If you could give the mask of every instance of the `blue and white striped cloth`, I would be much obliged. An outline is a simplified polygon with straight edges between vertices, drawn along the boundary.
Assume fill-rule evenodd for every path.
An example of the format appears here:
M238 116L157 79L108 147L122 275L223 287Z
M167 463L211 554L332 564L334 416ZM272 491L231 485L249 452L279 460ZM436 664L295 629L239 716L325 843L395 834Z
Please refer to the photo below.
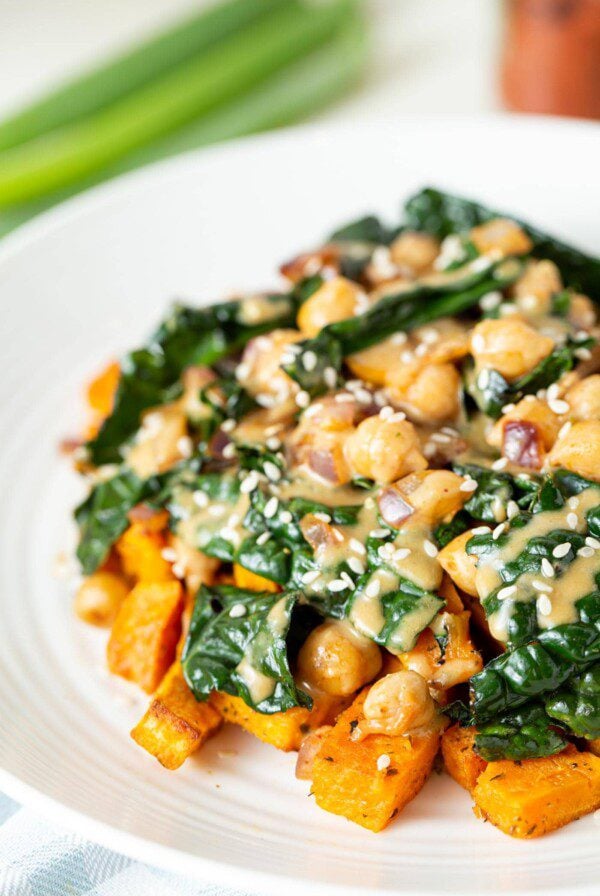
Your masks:
M75 834L56 828L0 793L0 896L100 896L243 896L238 892L217 885L190 880L143 864L84 840Z

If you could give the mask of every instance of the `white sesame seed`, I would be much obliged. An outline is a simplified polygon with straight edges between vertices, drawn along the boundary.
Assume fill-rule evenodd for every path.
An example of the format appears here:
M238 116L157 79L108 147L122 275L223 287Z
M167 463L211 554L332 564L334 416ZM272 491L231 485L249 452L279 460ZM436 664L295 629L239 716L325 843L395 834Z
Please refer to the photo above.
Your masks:
M506 527L506 523L502 522L492 530L492 536L493 540L497 540L504 531Z
M516 501L512 500L509 500L506 507L506 511L509 521L519 514L520 509Z
M573 354L580 360L584 360L584 361L592 359L592 353L589 348L582 347L574 350Z
M382 560L387 561L391 560L394 550L392 543L386 543L378 547L377 551L378 555Z
M370 404L372 400L372 393L365 389L357 389L354 394L357 400L362 404Z
M228 443L222 450L222 456L226 459L233 459L236 455L236 447L234 443Z
M331 516L325 512L317 511L313 515L315 518L325 523L331 523Z
M218 517L223 516L226 512L228 508L223 504L213 504L208 507L208 514L213 517Z
M424 357L428 350L427 344L421 343L415 348L415 356L418 357Z
M596 550L600 549L600 540L592 536L587 536L585 539L586 545Z
M266 439L266 447L270 450L277 451L281 446L281 441L277 436L272 436Z
M477 481L473 479L468 478L463 481L459 487L460 491L469 493L475 491L478 487Z
M356 557L352 556L347 559L348 567L355 573L358 575L362 575L365 570L364 564Z
M201 508L207 508L209 501L209 499L206 493L200 490L195 490L192 495L192 499L197 506Z
M513 412L516 408L516 405L513 403L508 403L502 407L502 413L505 414L509 414Z
M172 547L166 547L161 550L161 554L162 558L171 563L175 562L177 559L177 553Z
M392 424L397 423L403 422L406 418L406 414L401 411L396 411L393 415L389 417L387 422Z
M447 444L451 442L451 437L444 433L440 432L436 432L431 435L431 441L435 443L442 444Z
M426 538L423 543L423 548L426 554L431 558L435 558L438 554L438 550L435 544Z
M486 534L490 533L491 529L489 526L483 525L482 525L471 530L473 535L479 535Z
M485 345L486 345L484 336L480 333L476 333L471 340L471 345L473 352L477 353L481 353L485 351Z
M386 420L391 417L394 413L393 407L387 405L380 409L379 415L381 419Z
M231 608L228 615L232 618L237 618L242 617L246 615L247 609L245 605L238 603L239 604L234 604Z
M260 534L256 540L256 543L261 546L268 542L271 536L271 532L264 532Z
M340 578L346 583L349 588L353 590L355 588L355 584L349 575L345 570L340 573Z
M380 539L387 537L390 533L390 529L380 528L375 528L369 532L369 536L373 538Z
M587 340L590 336L590 335L587 331L583 330L580 330L575 333L574 338L577 341L583 341Z
M295 403L301 408L307 408L310 403L310 395L305 390L300 390L297 394L295 398Z
M553 383L547 388L546 393L548 401L552 401L559 398L560 391L559 387L557 383Z
M341 392L335 396L335 401L338 403L342 403L355 402L355 396L347 392Z
M407 340L407 335L404 331L400 331L393 334L391 338L392 344L396 345L400 345L404 344Z
M365 594L369 597L373 598L378 596L381 589L381 585L378 579L372 579L367 585L365 589Z
M282 523L287 524L291 523L293 519L293 516L291 512L287 510L284 510L280 515L280 519Z
M565 401L560 399L548 400L548 406L555 414L560 415L568 413L570 410L570 405Z
M440 335L434 328L429 328L422 331L421 338L424 343L430 346L440 340Z
M595 553L594 548L586 545L580 548L577 552L578 556L585 558L589 558L593 557Z
M350 538L349 544L350 550L362 556L366 555L366 548L359 540L355 538Z
M311 371L315 369L318 361L317 355L312 350L306 350L302 355L302 360L304 367L307 371Z
M336 387L337 381L337 371L332 367L326 367L323 372L323 377L324 381L328 388L332 389Z
M502 457L492 462L491 467L494 471L498 471L502 470L506 467L508 463L508 459L506 457Z
M235 427L236 423L235 419L229 418L225 420L221 423L221 428L224 432L228 433L232 431Z
M272 518L277 512L279 500L275 497L271 497L265 505L263 513L266 519Z
M250 364L243 362L236 366L235 373L237 380L242 380L247 378L250 372Z
M554 576L555 572L553 567L550 561L546 558L542 558L541 563L541 572L545 577L550 578Z
M569 507L573 510L575 510L579 507L580 501L579 497L575 495L573 495L568 499L567 503Z
M552 552L553 557L557 559L562 559L568 554L571 549L571 545L567 542L563 542L555 547Z
M578 515L572 512L567 515L566 519L568 527L574 530L578 528L579 522Z
M377 770L382 771L389 767L391 762L389 755L385 754L381 754L377 760Z
M568 421L563 424L558 433L558 438L560 439L565 437L572 427L572 422Z
M517 592L517 586L513 584L513 585L506 586L502 588L498 591L497 596L499 600L503 600L510 597Z
M344 541L344 537L343 533L337 528L333 527L331 529L331 533L338 542L341 543Z
M344 590L348 587L346 582L341 579L334 579L328 583L327 587L329 591L334 592L338 592Z
M301 579L304 584L311 584L319 578L320 574L320 570L309 570L302 575Z
M271 461L266 461L264 464L264 471L267 476L269 480L276 482L281 478L281 471L277 465Z
M547 595L541 595L537 600L537 608L539 613L544 616L549 616L552 611L552 605L551 601Z
M546 583L536 579L532 581L532 585L535 590L545 593L551 593L553 589L551 586Z
M400 562L410 556L411 552L411 548L403 547L405 548L400 548L394 551L393 556L394 561Z
M182 457L187 458L191 456L193 449L193 442L189 436L181 436L177 441L176 446L179 453Z
M490 376L490 372L488 368L484 368L479 374L477 380L477 384L480 389L485 390L489 383Z
M413 352L407 349L400 354L400 359L403 364L411 364L414 359Z
M500 314L503 316L507 316L517 311L517 305L513 302L504 302L499 306Z
M182 563L177 562L172 565L172 571L174 576L181 579L184 578L186 570Z
M258 486L259 480L258 475L256 471L250 471L246 477L242 481L240 485L240 491L245 494L248 494L254 490Z

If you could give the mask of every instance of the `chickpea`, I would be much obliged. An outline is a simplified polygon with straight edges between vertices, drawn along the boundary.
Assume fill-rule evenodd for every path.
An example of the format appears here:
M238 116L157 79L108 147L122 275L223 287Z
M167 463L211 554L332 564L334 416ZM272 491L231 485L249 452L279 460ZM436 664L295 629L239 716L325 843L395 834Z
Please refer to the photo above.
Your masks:
M181 442L187 435L187 424L185 414L179 403L173 403L156 409L152 409L143 416L142 425L136 437L136 441L127 453L127 463L142 479L167 469L182 457Z
M575 383L565 394L565 399L570 406L570 417L575 420L581 420L600 419L600 374L594 374L583 379Z
M532 396L526 396L511 410L500 418L487 435L486 440L489 445L501 449L504 441L504 431L506 423L514 421L523 421L534 424L544 450L550 450L556 439L563 421L549 407L547 403Z
M345 625L336 621L327 621L313 630L300 650L297 663L297 677L316 690L332 696L344 696L352 694L375 677L380 670L382 662L380 650L375 643L354 633Z
M385 385L389 369L398 363L399 354L402 350L402 342L406 342L406 336L402 333L390 337L368 348L353 354L346 358L347 365L355 376L369 383L379 386Z
M558 268L554 262L547 260L529 262L522 276L518 279L513 288L518 307L524 314L533 316L546 314L551 311L551 296L563 289L562 279Z
M382 483L389 483L411 472L427 468L427 462L421 452L418 436L413 425L407 420L382 419L378 414L364 420L348 438L345 445L345 456L355 474L364 476Z
M461 590L472 596L477 597L478 593L475 582L477 565L477 556L466 553L466 545L473 536L472 531L466 531L449 542L438 554L437 559L444 570Z
M128 587L124 579L113 573L99 571L86 578L80 586L76 594L74 607L76 615L86 623L98 626L107 626L111 625L117 614L118 609L128 593Z
M329 324L351 318L357 314L367 302L366 296L357 284L343 277L337 277L326 282L302 304L298 313L297 324L304 337L312 337L318 335L323 328Z
M481 254L486 254L496 250L503 256L527 254L533 247L532 241L519 225L512 220L501 218L496 218L473 228L470 232L470 239Z
M403 408L411 418L418 422L430 421L436 423L455 418L459 412L461 383L460 376L452 363L440 363L436 364L424 363L417 370L409 372L409 382L406 375L401 369L391 370L386 381L392 400Z
M440 243L436 238L428 234L417 232L406 231L396 238L390 246L390 254L392 262L399 267L409 269L413 275L418 276L431 268L440 251Z
M470 496L468 492L461 491L461 486L465 480L460 476L448 470L425 470L425 471L413 473L396 483L395 487L401 495L414 509L415 513L411 516L411 520L417 519L430 525L434 525L453 515L462 508Z
M206 417L211 413L205 404L201 402L199 394L201 389L205 388L209 383L215 379L215 375L211 369L207 367L197 366L190 366L184 372L182 378L183 390L183 394L180 401L182 408L189 419L195 422L199 421Z
M427 682L422 676L412 670L405 670L388 675L376 682L369 691L363 707L364 719L359 722L360 737L370 733L378 733L393 736L405 735L431 729L436 725L437 717L436 706L430 694Z
M292 329L277 329L266 335L257 337L248 343L236 372L238 381L251 395L257 398L259 404L268 407L284 405L294 406L293 396L299 388L281 368L282 358L287 348L302 339L302 334Z
M576 293L572 293L570 297L570 305L567 317L572 326L579 330L589 330L595 326L597 319L596 308L591 299L584 295Z
M549 462L551 467L563 467L585 478L596 481L600 481L600 420L576 421L566 433L558 438L549 456Z
M518 317L510 317L503 319L481 321L473 330L471 336L471 351L475 360L477 369L494 368L508 380L513 380L529 372L554 349L554 340L539 333Z

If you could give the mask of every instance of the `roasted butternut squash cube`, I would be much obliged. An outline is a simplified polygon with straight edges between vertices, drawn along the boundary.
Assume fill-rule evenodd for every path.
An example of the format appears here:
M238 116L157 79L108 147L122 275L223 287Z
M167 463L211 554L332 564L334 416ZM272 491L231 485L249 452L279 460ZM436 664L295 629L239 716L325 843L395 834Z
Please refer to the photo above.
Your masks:
M139 582L158 582L173 580L171 564L163 556L163 551L167 545L166 537L158 527L161 519L164 519L163 528L166 524L166 518L162 514L147 520L135 521L123 534L116 543L116 549L121 561L124 573Z
M480 817L490 821L504 832L516 838L535 838L559 828L580 817L600 808L600 759L589 752L579 753L572 747L559 754L537 759L525 760L519 763L505 760L489 763L480 776L474 789L475 813Z
M183 592L180 582L138 583L121 604L112 628L107 648L107 660L110 671L137 684L148 693L155 691L174 659L177 643L181 630L181 619L183 608Z
M480 775L486 768L487 762L475 752L474 747L476 729L454 725L446 730L442 735L441 748L446 770L455 781L468 791L472 792Z
M224 693L215 692L211 695L210 703L222 716L225 721L238 725L264 742L286 752L298 750L306 734L322 725L331 723L340 711L347 705L348 701L343 698L333 698L325 695L314 701L312 710L302 707L295 707L284 712L269 714L258 713L246 704L241 698Z
M238 588L256 591L266 591L275 593L281 590L278 584L246 569L242 566L236 563L233 567L234 578L235 584Z
M370 735L360 741L352 741L351 734L362 715L363 704L367 693L365 689L340 717L324 739L313 765L312 789L318 805L325 810L344 817L374 832L382 830L419 792L430 774L439 745L439 734L437 730L418 737L378 735Z
M166 768L172 770L179 768L188 757L197 750L221 727L222 718L215 708L206 702L198 702L189 688L184 678L180 662L176 660L172 665L160 684L145 714L131 732L132 738L159 761Z
M588 743L589 750L596 756L600 756L600 739L596 739Z

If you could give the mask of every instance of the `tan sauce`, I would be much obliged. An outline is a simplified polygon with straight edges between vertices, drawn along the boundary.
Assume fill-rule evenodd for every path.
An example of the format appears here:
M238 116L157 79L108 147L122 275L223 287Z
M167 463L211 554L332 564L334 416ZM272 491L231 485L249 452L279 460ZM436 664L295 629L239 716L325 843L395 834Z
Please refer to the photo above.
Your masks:
M255 295L244 299L240 302L239 311L237 316L240 323L248 326L252 326L265 323L280 318L290 307L290 301L284 296L279 299L270 299L262 295Z
M192 493L189 488L181 488L174 492L174 503L183 512L176 528L176 533L186 545L197 550L202 550L212 537L221 535L236 547L240 545L246 533L242 524L250 505L248 495L241 494L235 505L211 499L206 507L199 507L195 501Z
M563 623L576 621L577 615L575 604L580 598L596 589L595 576L599 569L598 556L587 558L577 557L562 575L554 578L544 578L540 575L524 574L514 583L518 589L511 597L503 600L498 611L488 617L488 623L492 636L504 643L508 638L508 625L516 602L531 600L533 581L542 579L552 591L540 592L538 600L545 595L550 601L551 611L544 613L538 612L538 623L541 628L550 628ZM476 588L482 600L502 585L501 568L518 557L532 538L544 536L557 529L582 533L587 530L586 513L600 503L600 492L597 488L591 487L578 494L578 506L574 509L568 504L555 511L548 511L534 515L524 527L511 531L508 543L489 557L482 557L479 561L476 573ZM577 517L577 525L573 530L566 519L573 512Z
M276 679L264 674L253 665L253 649L256 645L250 644L244 656L236 668L236 671L248 689L251 699L257 705L272 695L277 683ZM272 633L279 638L284 637L289 624L289 612L287 608L287 598L283 597L273 605L267 616L267 624Z
M378 569L370 577L365 587L354 601L349 614L350 622L359 633L369 638L374 639L379 635L385 624L381 595L397 589L399 582L398 577L387 569ZM377 593L369 593L373 585L379 585Z

